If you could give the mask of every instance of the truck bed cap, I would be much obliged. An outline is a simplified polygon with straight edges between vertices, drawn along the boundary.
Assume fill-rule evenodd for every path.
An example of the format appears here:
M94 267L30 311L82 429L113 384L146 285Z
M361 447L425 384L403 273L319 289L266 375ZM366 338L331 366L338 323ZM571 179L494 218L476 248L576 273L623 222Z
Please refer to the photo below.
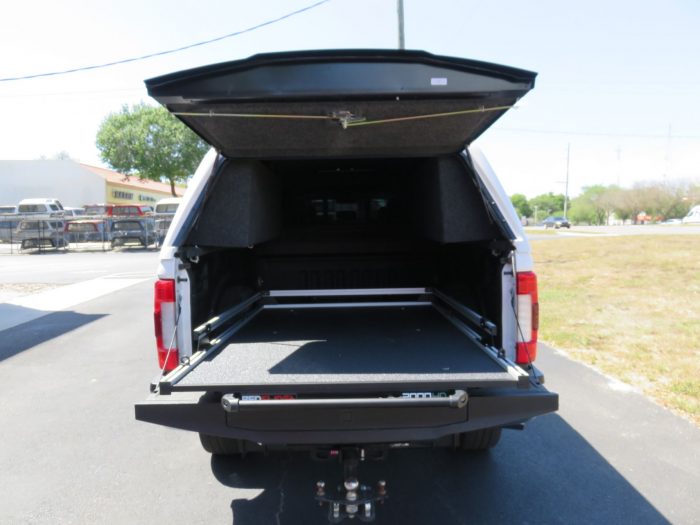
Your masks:
M146 83L149 94L225 155L235 157L272 158L362 156L430 156L456 152L475 139L534 86L536 73L484 62L432 55L422 51L374 50L329 50L263 54L240 60L193 69L150 79Z

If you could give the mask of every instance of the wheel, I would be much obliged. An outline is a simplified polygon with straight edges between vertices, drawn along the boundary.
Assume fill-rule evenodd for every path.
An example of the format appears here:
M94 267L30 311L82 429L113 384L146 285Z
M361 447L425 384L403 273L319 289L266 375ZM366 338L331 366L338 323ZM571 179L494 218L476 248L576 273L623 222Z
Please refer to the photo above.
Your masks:
M495 447L499 442L501 435L501 427L492 427L491 428L487 428L460 434L459 447L462 450L468 450L473 451L486 450Z
M226 438L200 433L199 435L201 444L205 451L214 455L235 456L243 456L247 453L260 449L255 443L251 443L244 440Z

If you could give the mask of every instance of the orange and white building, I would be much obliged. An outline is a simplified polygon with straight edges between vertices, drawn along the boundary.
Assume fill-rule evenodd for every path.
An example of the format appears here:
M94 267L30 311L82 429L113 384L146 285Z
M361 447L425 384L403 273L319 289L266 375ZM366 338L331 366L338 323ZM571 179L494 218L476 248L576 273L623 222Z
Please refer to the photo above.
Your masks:
M21 200L29 198L56 198L66 207L80 207L95 203L123 204L132 203L146 205L154 205L158 200L172 196L169 184L128 176L112 170L80 163L70 160L0 160L0 205L16 204ZM177 196L184 194L184 188L176 187Z

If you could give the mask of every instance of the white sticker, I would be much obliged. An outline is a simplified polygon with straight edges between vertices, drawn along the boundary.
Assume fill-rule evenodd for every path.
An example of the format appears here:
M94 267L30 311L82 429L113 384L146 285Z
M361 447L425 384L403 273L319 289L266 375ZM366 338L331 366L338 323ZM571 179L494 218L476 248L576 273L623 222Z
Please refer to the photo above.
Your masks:
M447 78L443 77L435 77L431 78L431 85L436 86L445 86L449 83L448 82Z
M406 393L402 393L402 397L408 399L426 399L431 398L433 397L431 392L404 392Z

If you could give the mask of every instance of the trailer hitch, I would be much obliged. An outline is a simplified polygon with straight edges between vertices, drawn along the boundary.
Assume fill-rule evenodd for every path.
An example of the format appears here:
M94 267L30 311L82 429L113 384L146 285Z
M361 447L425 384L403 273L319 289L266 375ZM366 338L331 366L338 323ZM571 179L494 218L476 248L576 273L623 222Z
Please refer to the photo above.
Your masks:
M319 506L328 505L328 519L330 523L339 523L347 518L352 519L356 518L364 522L371 522L375 520L377 503L382 504L387 497L386 480L379 480L376 484L376 490L370 486L361 484L358 478L358 470L359 462L365 459L365 450L358 447L348 447L338 451L338 455L342 461L344 474L343 484L338 486L334 492L328 493L326 489L326 482L321 480L316 483L315 499L319 502Z

